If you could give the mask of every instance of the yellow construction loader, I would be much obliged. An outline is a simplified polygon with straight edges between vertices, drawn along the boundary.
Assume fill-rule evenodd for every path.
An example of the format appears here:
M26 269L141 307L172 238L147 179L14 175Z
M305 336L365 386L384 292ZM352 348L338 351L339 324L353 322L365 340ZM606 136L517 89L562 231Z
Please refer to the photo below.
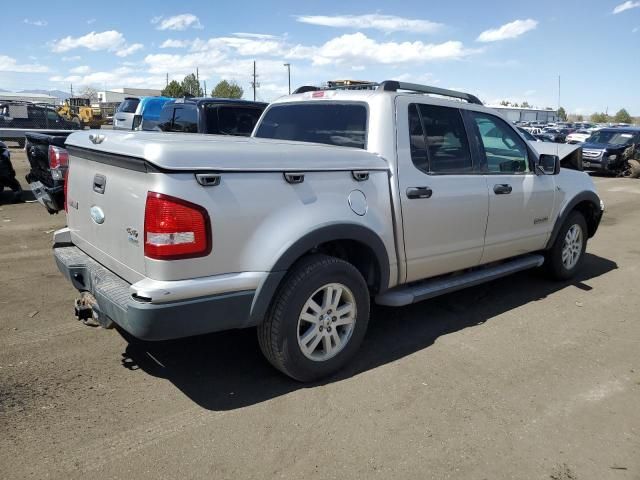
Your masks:
M79 128L83 129L86 126L93 129L99 129L106 121L99 107L92 107L88 98L72 97L66 100L58 109L58 114L64 118L77 124Z

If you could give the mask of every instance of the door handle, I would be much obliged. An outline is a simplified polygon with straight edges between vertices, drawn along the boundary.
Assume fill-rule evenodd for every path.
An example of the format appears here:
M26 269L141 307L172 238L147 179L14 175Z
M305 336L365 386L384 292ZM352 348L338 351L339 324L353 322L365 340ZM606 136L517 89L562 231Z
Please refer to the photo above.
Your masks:
M419 199L430 198L433 193L432 189L428 187L409 187L406 191L407 198L412 199Z
M512 186L508 184L497 184L495 185L494 186L494 193L497 195L501 195L508 194L512 193Z

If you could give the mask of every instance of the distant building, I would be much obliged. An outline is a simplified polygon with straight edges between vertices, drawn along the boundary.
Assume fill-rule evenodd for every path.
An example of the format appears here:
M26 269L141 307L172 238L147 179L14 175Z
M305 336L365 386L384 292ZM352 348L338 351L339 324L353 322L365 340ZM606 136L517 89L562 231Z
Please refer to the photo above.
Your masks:
M154 89L130 88L118 88L110 90L97 92L98 100L101 103L109 103L122 102L125 98L130 97L155 96L160 96L162 90Z
M60 103L59 98L45 94L33 93L18 93L12 92L0 91L0 101L5 101L9 100L18 101L24 101L38 103L45 103L53 105Z
M497 106L486 105L491 108L497 111L512 122L536 122L553 123L558 121L557 111L553 110L530 108L497 105Z

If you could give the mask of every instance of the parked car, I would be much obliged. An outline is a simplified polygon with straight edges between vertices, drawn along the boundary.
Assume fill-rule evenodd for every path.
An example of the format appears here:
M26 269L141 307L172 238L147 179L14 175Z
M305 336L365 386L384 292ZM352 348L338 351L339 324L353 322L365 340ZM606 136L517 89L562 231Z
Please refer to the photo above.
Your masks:
M136 114L139 114L138 109L141 99L138 97L126 97L118 106L113 117L113 130L133 130L133 120Z
M50 214L54 214L64 209L64 193L65 177L68 161L68 153L65 148L65 142L69 133L48 134L32 132L26 132L26 151L30 169L25 178L38 202L44 206ZM97 132L91 135L99 135Z
M25 143L23 129L46 130L74 130L80 128L73 122L65 119L59 115L53 106L26 102L0 102L0 128L12 129L14 128L19 130L13 135L9 133L5 134L3 140L13 140L17 141L20 147L24 147Z
M164 104L157 129L167 132L200 133L240 136L250 136L260 116L268 104L266 103L232 99L210 98L182 98Z
M620 175L629 175L637 178L640 174L640 128L626 127L617 127L613 128L606 128L595 131L583 144L583 162L584 168L598 172L605 172Z
M11 161L10 150L6 144L0 141L0 194L2 194L5 188L11 189L12 193L11 201L18 202L22 200L22 187L16 178L16 174Z
M257 325L259 345L267 358L277 369L300 381L312 381L336 372L355 355L368 328L370 301L395 308L544 264L553 277L565 280L574 276L582 263L588 239L595 234L604 210L591 178L582 172L561 168L558 156L538 155L508 121L469 94L387 80L372 90L314 90L281 98L266 108L251 138L155 133L133 135L115 131L91 137L89 132L73 133L65 142L69 152L67 228L55 232L53 252L60 272L82 293L76 309L79 318L94 318L104 326L116 325L133 337L148 340L160 340Z
M559 128L548 128L536 137L547 140L556 143L564 143L567 135L570 131L569 129Z
M593 131L585 129L581 129L568 134L565 139L566 143L573 144L583 143L592 135Z
M132 127L133 130L145 130L150 131L157 130L160 118L160 114L164 105L175 99L170 97L142 97L136 110L136 113L133 118Z

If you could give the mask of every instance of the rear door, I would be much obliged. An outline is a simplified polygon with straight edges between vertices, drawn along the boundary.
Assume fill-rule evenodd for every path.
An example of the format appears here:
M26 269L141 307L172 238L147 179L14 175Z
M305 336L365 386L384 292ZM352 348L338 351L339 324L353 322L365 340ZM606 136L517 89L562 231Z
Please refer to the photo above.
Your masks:
M526 143L507 122L496 116L482 112L465 111L470 128L472 144L475 144L488 187L489 201L489 217L487 225L484 253L482 257L482 264L542 249L546 242L552 228L552 223L555 193L555 177L551 175L536 175L533 171L533 155Z
M397 97L397 123L398 180L401 203L407 268L407 282L413 281L478 265L482 256L488 213L488 196L486 180L478 171L473 162L467 135L460 111L456 108L416 103L414 99L406 97Z

